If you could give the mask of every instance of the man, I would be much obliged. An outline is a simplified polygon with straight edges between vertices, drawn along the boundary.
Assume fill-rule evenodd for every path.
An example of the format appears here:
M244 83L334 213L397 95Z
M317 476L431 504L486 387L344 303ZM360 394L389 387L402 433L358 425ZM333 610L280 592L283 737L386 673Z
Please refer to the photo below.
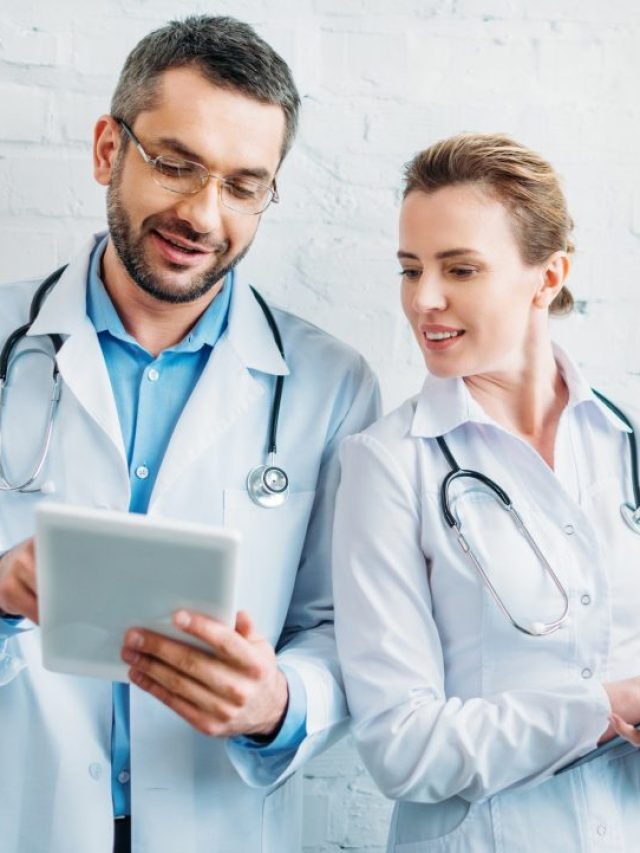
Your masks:
M193 17L149 34L131 53L122 72L109 114L97 120L94 139L94 177L107 188L108 234L94 237L50 289L27 335L12 352L2 426L2 478L17 485L33 467L48 404L46 361L31 351L49 347L47 335L57 336L62 391L43 471L26 491L2 491L0 504L0 725L3 765L0 787L1 853L110 853L111 849L156 853L285 853L299 850L299 782L293 771L338 735L347 716L333 639L329 567L331 515L337 478L336 449L342 437L363 428L378 412L376 380L358 355L312 326L278 309L273 312L285 349L282 357L265 312L236 270L270 201L277 201L276 174L295 133L299 100L287 65L248 26L229 18ZM209 645L210 654L131 626L122 649L134 687L50 673L41 668L32 512L42 499L225 525L242 531L238 618L234 630L198 613L178 612L175 625ZM289 475L290 493L284 505L268 510L250 500L246 473L265 460L275 383L284 376L276 461ZM26 321L37 283L9 286L1 293L1 340Z

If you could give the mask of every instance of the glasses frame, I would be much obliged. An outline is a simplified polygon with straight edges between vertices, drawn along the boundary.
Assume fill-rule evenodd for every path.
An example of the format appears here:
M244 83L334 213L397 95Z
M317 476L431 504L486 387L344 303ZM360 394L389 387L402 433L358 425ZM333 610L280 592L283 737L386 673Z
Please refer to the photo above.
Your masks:
M182 159L183 163L194 166L201 175L201 186L193 191L178 190L167 186L161 182L162 173L158 164L166 155L159 155L154 158L148 154L135 134L124 120L115 118L130 139L146 164L153 170L153 179L156 184L166 191L181 195L195 195L207 186L211 177L217 180L219 202L225 207L235 213L246 215L260 215L273 203L279 203L280 199L275 178L270 186L252 178L249 179L267 191L267 199L263 206L257 211L248 211L229 205L223 194L223 188L227 187L230 181L228 177L218 173L210 172L201 163L187 159Z

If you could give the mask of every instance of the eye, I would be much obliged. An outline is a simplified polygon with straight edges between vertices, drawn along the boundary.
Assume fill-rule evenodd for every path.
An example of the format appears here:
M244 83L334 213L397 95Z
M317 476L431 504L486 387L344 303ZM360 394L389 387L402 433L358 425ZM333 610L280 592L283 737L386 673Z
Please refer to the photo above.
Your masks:
M455 267L450 267L448 271L454 278L461 279L467 279L471 277L479 271L474 267L463 265L456 265Z
M409 281L418 280L422 274L422 270L410 268L406 268L401 270L399 274L401 278L405 279Z
M198 169L197 164L187 161L162 156L157 158L156 163L156 167L162 174L172 178L189 177L197 173Z
M266 187L260 183L246 179L240 178L231 178L225 180L224 185L228 192L235 197L241 199L255 199L260 197L264 194Z

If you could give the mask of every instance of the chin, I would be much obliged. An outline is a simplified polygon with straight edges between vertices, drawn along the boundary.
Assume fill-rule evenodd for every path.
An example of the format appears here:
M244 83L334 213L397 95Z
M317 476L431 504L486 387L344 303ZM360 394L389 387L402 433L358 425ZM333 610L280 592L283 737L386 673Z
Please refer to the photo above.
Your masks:
M467 373L462 366L454 361L448 362L444 359L435 358L430 354L424 356L425 363L428 370L431 375L438 378L457 378L466 375Z

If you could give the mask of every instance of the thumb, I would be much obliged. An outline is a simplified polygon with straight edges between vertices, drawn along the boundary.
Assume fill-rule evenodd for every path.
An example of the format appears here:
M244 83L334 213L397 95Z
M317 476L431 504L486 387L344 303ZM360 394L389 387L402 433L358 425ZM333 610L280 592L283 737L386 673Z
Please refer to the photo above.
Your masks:
M253 638L255 634L254 626L248 614L244 611L238 611L236 618L235 630L246 639L249 640Z

